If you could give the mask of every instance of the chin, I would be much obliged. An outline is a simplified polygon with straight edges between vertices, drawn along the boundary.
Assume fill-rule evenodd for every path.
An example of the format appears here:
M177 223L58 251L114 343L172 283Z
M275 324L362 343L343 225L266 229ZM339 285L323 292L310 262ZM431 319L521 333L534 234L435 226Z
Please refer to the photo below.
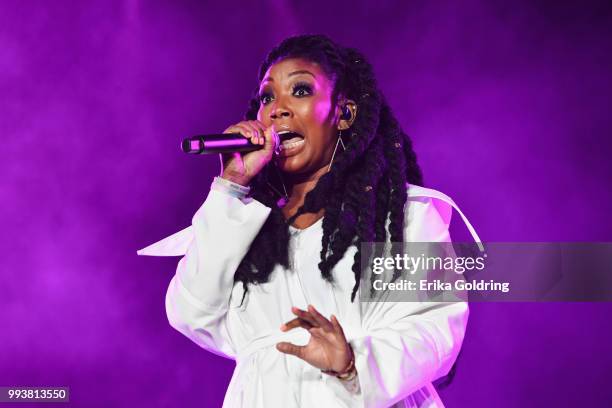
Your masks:
M289 157L281 159L278 163L278 167L283 173L292 174L299 174L303 173L307 171L304 161L299 159L298 157L292 156L294 157Z
M295 176L305 175L307 176L319 172L323 167L327 167L325 160L317 160L309 155L303 153L307 152L302 152L299 154L292 156L280 158L277 162L277 166L282 173Z

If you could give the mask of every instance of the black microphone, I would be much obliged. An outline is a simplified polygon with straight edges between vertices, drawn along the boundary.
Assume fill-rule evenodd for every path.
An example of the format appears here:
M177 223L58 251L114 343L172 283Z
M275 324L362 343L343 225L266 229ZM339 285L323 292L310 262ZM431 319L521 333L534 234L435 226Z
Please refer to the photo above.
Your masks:
M184 139L181 145L182 151L189 154L215 154L222 153L245 152L249 152L261 149L265 146L252 143L251 140L238 133L230 133L228 134L218 134L198 135Z

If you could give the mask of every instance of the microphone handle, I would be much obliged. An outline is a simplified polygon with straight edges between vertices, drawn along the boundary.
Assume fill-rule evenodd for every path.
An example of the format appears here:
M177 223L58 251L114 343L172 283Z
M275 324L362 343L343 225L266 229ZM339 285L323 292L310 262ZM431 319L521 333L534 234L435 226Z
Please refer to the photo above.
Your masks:
M238 133L230 133L228 134L216 134L198 135L184 139L181 144L181 148L184 153L193 154L215 154L222 153L245 152L249 152L262 149L265 146L254 144L248 139Z

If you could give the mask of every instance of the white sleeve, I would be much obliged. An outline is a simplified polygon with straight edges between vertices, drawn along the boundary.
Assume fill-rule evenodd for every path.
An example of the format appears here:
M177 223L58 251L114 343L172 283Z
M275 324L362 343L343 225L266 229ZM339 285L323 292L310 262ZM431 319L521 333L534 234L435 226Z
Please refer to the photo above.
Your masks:
M236 353L231 337L228 332L226 318L236 270L270 213L270 209L256 200L246 202L220 191L211 190L206 200L193 217L192 222L193 237L183 258L179 261L176 275L172 278L166 296L166 310L170 325L202 347L214 353L233 358Z
M464 302L453 303L431 302L379 302L375 303L363 303L362 326L363 334L350 341L354 351L359 383L359 394L351 397L361 407L387 407L401 400L440 377L446 375L452 366L458 354L464 337L468 314L468 305ZM407 204L408 216L405 229L405 241L420 242L451 242L448 228L453 207L443 201L426 197L409 197Z

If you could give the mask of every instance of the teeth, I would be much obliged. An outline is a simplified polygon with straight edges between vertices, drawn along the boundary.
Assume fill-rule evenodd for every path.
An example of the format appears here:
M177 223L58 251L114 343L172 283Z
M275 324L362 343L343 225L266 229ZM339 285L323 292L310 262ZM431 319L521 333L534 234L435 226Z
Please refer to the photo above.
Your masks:
M294 148L299 146L304 143L304 139L293 142L289 142L291 143L284 142L280 147L280 150L286 150Z

